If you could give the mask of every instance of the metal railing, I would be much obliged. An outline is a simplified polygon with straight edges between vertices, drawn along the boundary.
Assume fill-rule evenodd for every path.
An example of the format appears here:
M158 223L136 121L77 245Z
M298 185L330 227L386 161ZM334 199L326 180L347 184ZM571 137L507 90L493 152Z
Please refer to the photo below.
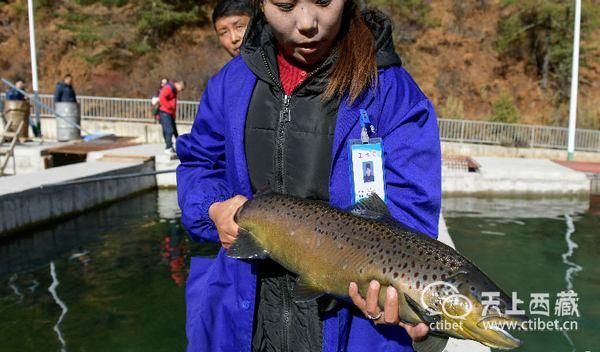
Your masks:
M568 138L568 128L531 125L499 123L458 119L438 119L441 141L509 146L516 147L537 148L566 149ZM78 96L81 107L82 120L96 120L153 123L155 119L151 112L151 99L110 98L106 97ZM579 129L576 132L576 151L600 152L600 131ZM189 124L193 123L196 113L198 103L193 101L178 101L177 120L179 124ZM39 96L44 104L53 106L53 95L43 94ZM53 117L48 111L42 111L41 117ZM4 94L0 94L0 101L4 99Z
M80 105L81 119L88 120L123 121L130 122L152 123L156 120L151 111L152 107L150 99L115 98L109 97L77 96L77 99ZM198 103L191 101L178 101L177 108L177 117L178 123L193 123L196 113ZM53 96L49 94L40 94L39 96L42 103L50 106L54 106ZM40 117L53 117L52 113L46 110L41 110ZM4 94L0 94L0 100L4 100Z
M568 128L533 125L513 124L479 121L444 119L438 119L441 141L467 143L486 144L516 147L566 149L568 140ZM600 152L600 131L594 130L576 129L576 150L583 151Z

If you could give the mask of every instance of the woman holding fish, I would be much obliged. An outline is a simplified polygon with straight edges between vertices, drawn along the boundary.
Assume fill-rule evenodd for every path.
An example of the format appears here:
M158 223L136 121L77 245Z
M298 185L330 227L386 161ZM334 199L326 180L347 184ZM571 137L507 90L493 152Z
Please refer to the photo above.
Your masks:
M256 192L271 192L324 201L339 209L346 209L368 192L376 192L386 202L392 216L415 230L436 238L441 199L441 157L436 117L431 103L404 69L394 50L390 20L378 11L360 11L355 0L255 0L256 12L249 26L240 55L231 61L207 84L191 134L178 138L177 150L181 163L177 173L182 222L195 240L219 242L224 246L215 259L193 258L187 289L187 333L190 351L411 351L413 342L427 343L427 326L402 324L398 317L398 292L387 288L384 310L378 306L379 283L372 282L365 296L361 297L355 284L349 285L348 294L353 301L326 296L303 302L294 301L291 293L297 283L294 275L272 260L241 260L228 257L227 250L236 239L239 229L234 219L239 208Z

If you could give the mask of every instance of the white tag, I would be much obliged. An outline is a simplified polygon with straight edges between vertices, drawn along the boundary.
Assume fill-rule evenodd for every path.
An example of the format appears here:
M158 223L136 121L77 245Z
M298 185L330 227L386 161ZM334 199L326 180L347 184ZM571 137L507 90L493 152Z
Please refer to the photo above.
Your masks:
M359 141L350 141L351 170L353 185L353 200L355 203L375 192L385 203L386 199L383 154L383 146L380 139L371 139L371 143L364 144Z

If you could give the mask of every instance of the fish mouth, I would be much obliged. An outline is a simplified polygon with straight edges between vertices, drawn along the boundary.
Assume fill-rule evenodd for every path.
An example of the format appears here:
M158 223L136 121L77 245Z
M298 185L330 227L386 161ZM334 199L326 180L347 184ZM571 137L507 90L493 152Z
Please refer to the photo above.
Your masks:
M499 327L491 327L487 329L490 329L501 335L502 345L488 346L493 348L502 349L513 349L521 346L522 342L518 339L512 336L510 333L503 329Z
M507 350L516 348L521 346L522 342L510 334L507 329L513 330L521 327L521 323L527 320L527 317L513 316L488 316L479 320L476 325L481 330L476 334L480 335L479 341L489 347L498 349Z

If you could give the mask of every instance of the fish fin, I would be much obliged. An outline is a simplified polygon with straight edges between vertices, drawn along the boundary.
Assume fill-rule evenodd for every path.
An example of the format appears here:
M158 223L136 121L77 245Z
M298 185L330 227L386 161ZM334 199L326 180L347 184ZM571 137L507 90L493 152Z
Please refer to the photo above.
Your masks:
M325 293L304 280L300 279L295 286L292 291L292 295L294 302L298 303L299 302L304 302L314 300L324 295Z
M426 339L420 342L413 342L413 349L417 352L439 352L444 351L449 339L447 337L443 337L428 335Z
M406 295L398 291L399 316L402 321L406 323L416 324L424 321L420 316L420 315L416 313L414 309L407 300L411 298Z
M349 211L355 215L370 218L374 216L378 218L385 216L392 217L384 201L376 193L372 193L366 198L362 199L352 206Z
M441 317L437 315L433 315L428 314L426 310L424 309L415 301L409 296L405 294L404 295L406 300L408 304L416 314L418 314L421 319L425 322L430 324L438 321L442 318Z
M259 245L254 237L251 233L244 229L240 227L237 237L235 241L227 251L227 256L238 259L264 259L268 257L268 251L263 248Z
M277 193L273 192L270 185L265 185L259 189L253 194L253 198L260 196L263 196L276 194Z
M402 229L406 228L398 222L391 214L385 203L376 193L373 193L369 196L361 200L351 207L348 211L353 215L367 219L380 221Z

